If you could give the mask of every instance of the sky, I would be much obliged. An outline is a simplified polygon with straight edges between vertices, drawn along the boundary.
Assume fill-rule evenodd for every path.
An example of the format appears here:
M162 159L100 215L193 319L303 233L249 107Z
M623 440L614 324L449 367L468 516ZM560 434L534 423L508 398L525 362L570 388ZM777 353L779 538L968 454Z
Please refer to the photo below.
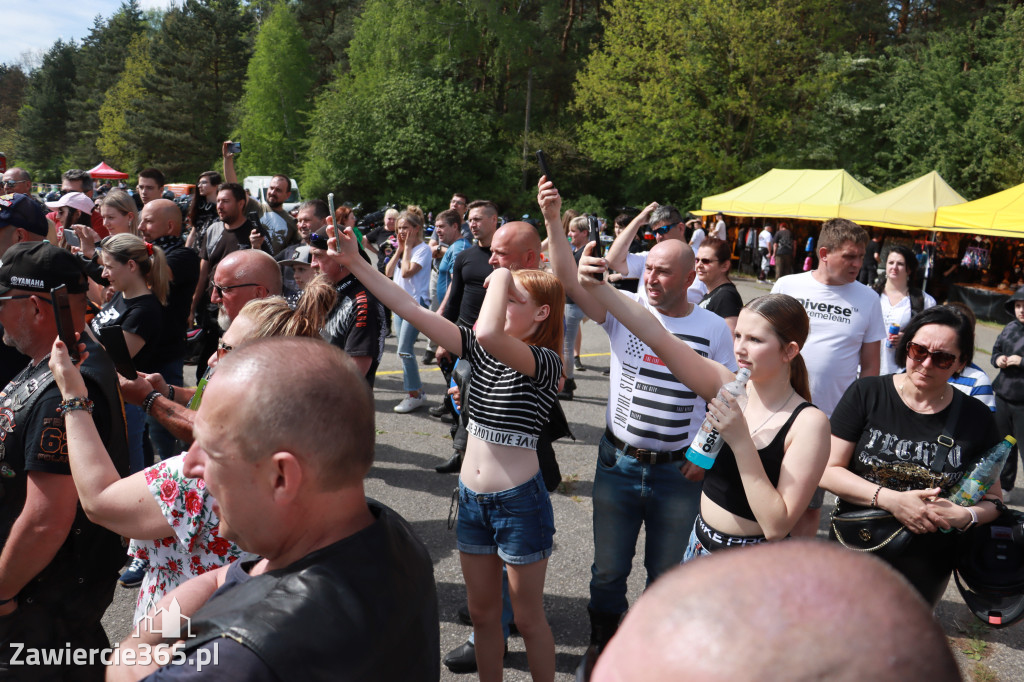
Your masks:
M30 65L35 66L43 53L47 51L58 38L80 42L89 32L97 15L102 15L105 19L113 15L122 4L120 0L34 0L26 3L18 3L15 10L3 12L4 36L0 41L0 63L19 63L26 52L31 53ZM140 7L144 10L168 7L172 0L139 0Z

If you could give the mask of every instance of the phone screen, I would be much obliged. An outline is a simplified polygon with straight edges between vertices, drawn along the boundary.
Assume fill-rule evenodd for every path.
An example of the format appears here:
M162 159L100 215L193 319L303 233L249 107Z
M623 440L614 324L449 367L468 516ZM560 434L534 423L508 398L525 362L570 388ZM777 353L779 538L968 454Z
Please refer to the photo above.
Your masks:
M77 339L75 335L74 325L66 285L62 285L51 290L58 336L67 348L73 361L77 363L80 359Z

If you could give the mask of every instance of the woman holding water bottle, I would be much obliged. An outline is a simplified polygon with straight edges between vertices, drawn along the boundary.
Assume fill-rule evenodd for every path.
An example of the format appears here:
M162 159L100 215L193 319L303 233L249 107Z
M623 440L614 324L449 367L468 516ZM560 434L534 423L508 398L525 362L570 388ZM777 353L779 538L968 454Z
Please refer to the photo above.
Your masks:
M911 286L917 271L917 258L910 248L897 244L888 253L885 263L885 275L875 283L874 288L879 295L887 337L880 350L880 376L900 372L903 368L896 362L895 349L901 338L901 329L906 326L912 317L923 310L935 306L936 302L934 298L921 290Z
M699 465L712 464L704 479L700 509L683 562L722 549L786 538L806 508L817 486L828 458L829 426L826 416L811 404L807 372L799 351L809 332L809 321L803 306L791 296L775 294L754 299L740 311L734 334L734 351L741 374L736 376L722 365L698 354L685 342L670 333L647 310L590 275L606 271L605 259L581 258L579 279L606 310L650 347L680 381L708 401L707 421L724 443L713 462L698 454L690 459ZM739 388L746 373L750 373L744 389ZM703 426L695 442L702 438Z

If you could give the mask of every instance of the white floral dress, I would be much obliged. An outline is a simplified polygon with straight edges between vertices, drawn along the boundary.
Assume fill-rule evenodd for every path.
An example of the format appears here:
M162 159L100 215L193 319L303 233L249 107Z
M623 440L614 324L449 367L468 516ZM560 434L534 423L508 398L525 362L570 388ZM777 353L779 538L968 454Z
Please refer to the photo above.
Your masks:
M218 536L219 519L212 508L213 498L207 493L203 479L186 478L183 471L184 453L162 461L145 470L146 483L167 521L174 530L174 535L159 540L133 541L129 549L130 556L150 561L141 586L133 620L137 624L153 607L163 595L191 578L221 567L239 559L255 559L256 556L242 550L236 544Z

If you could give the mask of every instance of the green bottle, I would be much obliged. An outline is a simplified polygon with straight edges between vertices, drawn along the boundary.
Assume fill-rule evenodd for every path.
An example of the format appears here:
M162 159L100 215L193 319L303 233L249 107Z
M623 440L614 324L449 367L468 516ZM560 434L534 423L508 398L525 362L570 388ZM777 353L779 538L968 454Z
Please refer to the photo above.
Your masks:
M1007 436L1004 440L994 446L979 459L972 470L966 473L961 481L943 496L959 505L967 507L977 504L997 480L1008 457L1017 440L1011 436Z

